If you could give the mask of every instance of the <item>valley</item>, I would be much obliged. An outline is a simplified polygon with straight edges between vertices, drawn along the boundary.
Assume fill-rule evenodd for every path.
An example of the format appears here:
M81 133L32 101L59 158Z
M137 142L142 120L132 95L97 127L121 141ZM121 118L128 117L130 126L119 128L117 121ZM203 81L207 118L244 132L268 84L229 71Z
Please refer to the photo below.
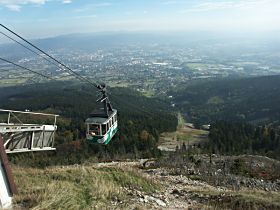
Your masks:
M226 35L196 32L172 33L105 32L101 33L71 34L31 40L45 52L35 47L41 53L31 52L28 48L9 43L0 44L0 108L26 111L58 114L57 124L58 128L54 136L56 151L11 154L9 158L19 193L13 197L13 209L19 209L203 209L280 209L280 107L280 76L279 49L277 32L273 35L259 34L253 38L234 33ZM110 123L99 126L94 132L90 132L85 122L94 110L101 110L96 101L107 101L109 97L111 103L104 103L104 108L111 104L117 111L118 131L108 145L90 143L86 140L89 133L93 136L106 130ZM25 117L18 113L8 116L8 124L26 124L31 121L39 125L51 123L50 119ZM7 116L2 113L0 117L0 123L7 124ZM14 135L6 131L0 134L12 139ZM71 4L73 1L63 1L62 4ZM27 44L24 39L15 36ZM1 32L6 38L10 37Z

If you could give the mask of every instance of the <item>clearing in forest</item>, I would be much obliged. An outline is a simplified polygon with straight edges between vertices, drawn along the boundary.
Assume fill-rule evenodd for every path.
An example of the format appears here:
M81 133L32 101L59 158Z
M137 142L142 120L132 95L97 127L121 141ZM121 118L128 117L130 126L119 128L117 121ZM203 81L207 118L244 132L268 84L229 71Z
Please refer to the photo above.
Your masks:
M161 134L158 148L162 151L175 151L177 147L181 147L184 143L187 147L194 145L197 145L206 142L208 139L208 131L194 128L191 123L186 123L184 119L180 113L178 113L178 123L177 130L174 132L165 132Z

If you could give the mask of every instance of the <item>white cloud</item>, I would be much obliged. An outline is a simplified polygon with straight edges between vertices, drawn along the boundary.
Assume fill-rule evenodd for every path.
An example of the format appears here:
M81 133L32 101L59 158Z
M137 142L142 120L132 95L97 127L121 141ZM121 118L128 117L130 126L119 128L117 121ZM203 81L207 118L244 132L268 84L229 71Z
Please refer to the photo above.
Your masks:
M191 18L200 28L207 28L215 30L258 30L279 30L280 28L278 23L280 22L280 0L249 0L227 1L223 0L217 1L206 1L195 4L184 10L181 10L180 16ZM190 23L187 23L187 18L184 24L190 26Z
M7 8L13 11L20 11L21 7L18 5L6 5Z
M76 9L75 12L83 12L92 10L98 8L107 7L112 6L112 3L106 2L102 2L104 3L96 3L88 4Z
M219 10L246 9L257 9L261 7L268 7L266 6L273 7L279 5L279 0L242 0L240 1L218 1L212 2L214 1L209 1L197 4L190 8L182 11L183 13L194 12L204 12L208 11Z
M92 15L88 15L74 16L63 18L66 19L88 19L95 18L98 16L94 14Z
M4 6L9 9L13 11L20 11L20 10L23 5L32 4L40 5L45 4L47 0L0 0L0 6Z
M62 3L64 4L68 4L72 3L72 0L63 0Z
M0 0L0 5L17 5L32 4L43 4L48 0Z

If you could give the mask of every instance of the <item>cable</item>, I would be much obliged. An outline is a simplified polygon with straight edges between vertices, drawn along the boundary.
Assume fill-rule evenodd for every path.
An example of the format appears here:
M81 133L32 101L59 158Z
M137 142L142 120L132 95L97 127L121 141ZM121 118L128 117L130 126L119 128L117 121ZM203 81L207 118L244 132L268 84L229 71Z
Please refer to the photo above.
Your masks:
M5 62L9 63L18 67L26 70L32 72L32 73L37 74L48 79L53 80L55 80L53 78L40 73L32 70L28 68L24 67L13 62L0 57L0 61L1 60Z
M91 81L85 78L80 75L64 64L53 57L36 46L13 31L2 24L0 24L1 28L2 27L19 38L30 45L34 48L41 52L42 53L56 62L71 72L73 74L77 76L75 77L81 80L85 81L97 88L99 87L98 85Z
M50 55L33 44L15 32L8 28L2 24L0 24L1 28L2 27L22 40L31 46L59 64L59 65L56 64L48 59L47 59L37 52L33 50L19 42L7 35L1 32L0 33L19 44L25 48L36 54L55 65L61 69L62 69L61 66L65 68L69 71L76 76L77 79L85 81L90 84L99 89L99 85L85 78L74 71L72 69L56 59ZM16 64L0 58L0 59L17 66L32 72L48 78L55 80L52 78L50 78L44 75L26 68ZM138 110L150 115L152 115L151 113L139 107L137 107ZM130 104L128 105L132 107L132 105Z
M64 69L51 60L50 60L43 56L39 53L33 50L25 45L14 39L8 35L0 31L0 33L9 39L15 42L23 47L28 50L39 56L50 63L58 67L59 69L64 70L66 69Z

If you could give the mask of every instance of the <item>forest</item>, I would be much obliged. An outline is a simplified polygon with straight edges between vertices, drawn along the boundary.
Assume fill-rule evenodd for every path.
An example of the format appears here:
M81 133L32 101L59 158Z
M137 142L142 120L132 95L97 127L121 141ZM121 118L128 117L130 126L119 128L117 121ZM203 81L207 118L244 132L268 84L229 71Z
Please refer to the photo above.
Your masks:
M259 125L264 125L264 124L276 127L280 124L279 120L280 118L280 96L280 90L279 86L280 82L280 76L265 76L261 77L239 78L232 79L206 80L191 81L178 89L171 90L168 94L173 96L174 103L188 119L198 125L204 124L208 124L215 121L221 120L239 122L248 122Z
M106 146L94 144L88 144L85 140L85 128L84 121L97 106L95 102L98 95L96 89L90 86L76 83L67 83L54 82L56 83L38 84L1 88L0 93L0 107L4 109L36 111L59 114L58 123L58 129L56 137L56 145L57 151L48 153L20 154L11 156L11 161L18 163L44 167L48 165L57 164L73 164L82 162L89 158L94 158L97 160L107 160L125 158L132 158L155 157L161 154L157 147L160 133L164 131L175 131L177 124L176 113L172 112L170 104L164 100L149 98L143 96L137 92L126 88L115 88L109 89L109 94L112 105L118 110L119 131L110 144ZM31 161L24 161L27 157ZM41 119L34 119L39 122Z
M209 135L209 141L206 147L209 152L216 154L236 155L243 154L256 154L266 156L280 160L280 130L272 128L265 126L255 126L251 124L243 123L232 123L221 121L212 124Z
M0 88L0 107L6 109L38 111L42 112L59 114L56 142L57 151L53 153L38 153L12 156L12 161L26 164L22 157L31 159L28 164L44 166L55 164L72 164L82 162L90 158L102 161L126 158L140 158L157 157L161 155L157 147L159 137L162 132L175 131L177 124L176 115L178 111L184 114L188 122L192 122L199 127L203 124L211 124L209 142L205 147L204 152L210 152L222 154L260 154L279 159L280 149L279 127L280 107L279 76L269 76L254 78L228 79L211 81L194 81L176 90L167 93L173 96L172 100L176 105L175 109L171 106L170 99L146 97L135 91L128 88L109 88L109 94L113 107L118 109L119 131L110 144L106 146L96 144L92 145L85 142L85 128L84 121L96 107L97 91L93 87L73 82L57 82Z

